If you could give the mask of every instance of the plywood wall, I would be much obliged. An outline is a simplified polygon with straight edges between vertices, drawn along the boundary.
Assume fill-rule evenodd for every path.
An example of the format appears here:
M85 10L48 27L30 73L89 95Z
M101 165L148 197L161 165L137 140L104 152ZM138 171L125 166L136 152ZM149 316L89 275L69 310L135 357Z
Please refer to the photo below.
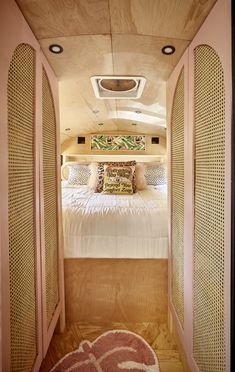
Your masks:
M91 150L91 138L92 134L84 135L83 133L82 137L85 137L85 144L77 144L77 136L69 139L62 144L61 149L61 154L65 155L68 154L72 154L101 155L166 155L166 138L161 136L151 135L146 135L146 150L142 151L133 151L129 150L125 151L124 150L118 151L96 150ZM127 132L113 132L111 133L101 133L108 135L117 135L123 134L128 135L140 135L139 133ZM151 144L152 137L159 137L159 144ZM100 133L95 133L98 134Z

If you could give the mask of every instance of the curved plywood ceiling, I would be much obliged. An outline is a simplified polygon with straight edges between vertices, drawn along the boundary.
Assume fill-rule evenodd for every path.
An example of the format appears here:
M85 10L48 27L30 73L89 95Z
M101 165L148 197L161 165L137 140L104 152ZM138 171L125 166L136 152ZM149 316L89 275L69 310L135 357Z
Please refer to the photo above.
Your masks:
M59 81L61 136L62 142L70 136L103 131L129 131L165 135L166 122L165 97L165 83L176 64L217 0L72 0L17 0L18 5L27 20L57 76ZM90 81L90 77L95 75L111 75L144 76L147 80L143 94L139 100L100 100L95 97ZM50 44L60 44L64 50L62 54L53 54L48 50ZM173 45L176 50L174 54L169 56L162 54L161 50L164 45Z

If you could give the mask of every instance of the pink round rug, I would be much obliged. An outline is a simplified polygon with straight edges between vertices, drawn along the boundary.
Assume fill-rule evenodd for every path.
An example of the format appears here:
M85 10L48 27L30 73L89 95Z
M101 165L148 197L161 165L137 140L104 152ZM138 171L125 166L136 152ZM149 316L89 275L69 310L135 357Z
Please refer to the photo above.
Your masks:
M94 342L82 341L78 349L75 351L68 354L55 365L50 372L120 372L131 371L137 372L141 371L154 372L159 372L159 364L156 356L153 350L143 338L129 331L117 330L113 330L105 333L98 337Z

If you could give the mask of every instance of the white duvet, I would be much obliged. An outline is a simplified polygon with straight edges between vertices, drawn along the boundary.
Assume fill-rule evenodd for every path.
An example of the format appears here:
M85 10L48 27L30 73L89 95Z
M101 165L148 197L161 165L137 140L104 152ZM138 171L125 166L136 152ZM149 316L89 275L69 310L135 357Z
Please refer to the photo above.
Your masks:
M71 187L63 186L62 191L63 221L64 234L65 258L163 258L167 258L167 211L166 186L151 187L132 195L108 195L95 193L86 186Z

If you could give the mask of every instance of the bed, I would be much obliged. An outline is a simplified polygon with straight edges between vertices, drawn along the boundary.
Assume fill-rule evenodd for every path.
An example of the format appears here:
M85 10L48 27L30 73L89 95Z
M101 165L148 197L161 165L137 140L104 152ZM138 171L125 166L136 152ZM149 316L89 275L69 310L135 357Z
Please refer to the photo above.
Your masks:
M64 183L62 188L64 236L65 250L64 252L65 258L167 258L167 216L166 185L152 186L148 186L147 190L139 191L132 195L105 195L101 193L95 193L89 189L87 185L73 186Z
M66 318L68 322L91 322L95 323L106 322L162 322L167 321L167 277L168 266L167 257L168 249L167 226L167 208L166 185L149 186L144 190L138 191L131 195L109 195L92 191L87 185L70 185L65 179L62 183L62 200L64 243Z

